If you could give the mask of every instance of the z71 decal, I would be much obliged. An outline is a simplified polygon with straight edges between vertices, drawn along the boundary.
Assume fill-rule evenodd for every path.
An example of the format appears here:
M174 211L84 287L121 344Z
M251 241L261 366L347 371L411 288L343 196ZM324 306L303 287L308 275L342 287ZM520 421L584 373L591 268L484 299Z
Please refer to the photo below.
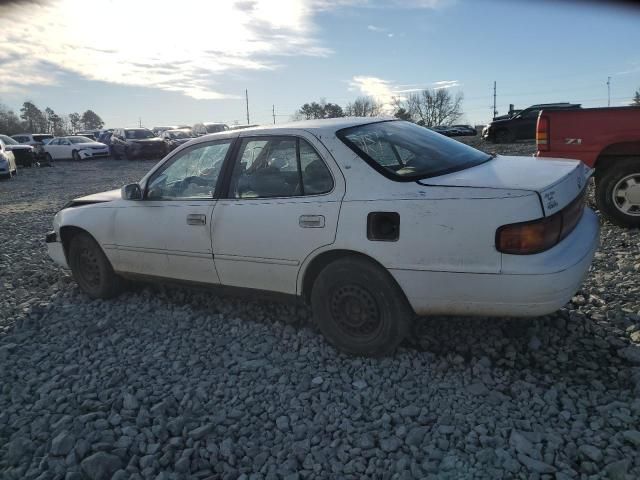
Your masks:
M579 145L582 143L582 139L580 138L565 138L565 144L574 144Z

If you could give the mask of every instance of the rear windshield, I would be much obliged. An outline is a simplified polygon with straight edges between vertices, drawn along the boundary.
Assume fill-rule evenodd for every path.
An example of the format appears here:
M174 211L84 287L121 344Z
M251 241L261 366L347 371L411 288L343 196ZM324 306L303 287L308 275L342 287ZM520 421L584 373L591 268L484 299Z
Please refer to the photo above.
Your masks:
M216 133L224 131L228 129L227 125L221 124L206 124L205 127L208 133Z
M141 129L137 129L135 130L126 130L125 133L127 139L140 139L153 138L156 136L149 130Z
M5 135L0 135L0 140L5 141L3 142L7 145L18 145L18 142L16 141L12 138Z
M399 121L384 121L344 129L337 132L337 136L349 147L375 169L389 178L400 181L411 181L446 174L475 166L489 160L491 156L459 142L409 122Z
M34 141L42 142L45 140L54 138L53 135L41 134L34 134L33 137Z

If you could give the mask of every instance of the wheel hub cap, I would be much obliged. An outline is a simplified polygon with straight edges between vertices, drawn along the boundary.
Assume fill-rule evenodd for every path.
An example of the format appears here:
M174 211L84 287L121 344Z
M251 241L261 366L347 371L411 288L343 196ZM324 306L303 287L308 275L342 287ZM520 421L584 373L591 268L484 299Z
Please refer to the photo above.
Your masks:
M380 315L375 299L368 291L361 287L356 285L350 285L341 287L334 291L330 301L331 313L341 329L350 335L365 336L375 333L380 324Z
M639 173L626 176L617 182L613 190L613 197L614 203L619 210L625 214L635 216L640 216L640 173Z
M91 286L99 286L100 280L100 271L98 265L98 260L95 254L90 249L83 249L80 254L80 272L84 280Z

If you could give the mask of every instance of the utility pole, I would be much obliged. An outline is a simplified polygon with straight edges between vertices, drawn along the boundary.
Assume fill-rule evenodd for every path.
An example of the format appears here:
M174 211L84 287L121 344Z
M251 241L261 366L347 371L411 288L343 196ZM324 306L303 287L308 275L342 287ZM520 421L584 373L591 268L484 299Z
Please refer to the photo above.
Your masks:
M610 98L611 100L610 94L610 90L611 76L608 76L607 84L608 94L608 107L610 107Z
M276 122L275 105L272 105L272 109L273 123L274 125Z
M141 129L142 126L141 117L139 117L139 126Z
M493 119L495 119L497 115L496 104L496 95L497 85L496 81L494 81L493 92Z
M250 123L249 107L248 100L248 91L249 90L245 89L246 108L247 125L251 124Z

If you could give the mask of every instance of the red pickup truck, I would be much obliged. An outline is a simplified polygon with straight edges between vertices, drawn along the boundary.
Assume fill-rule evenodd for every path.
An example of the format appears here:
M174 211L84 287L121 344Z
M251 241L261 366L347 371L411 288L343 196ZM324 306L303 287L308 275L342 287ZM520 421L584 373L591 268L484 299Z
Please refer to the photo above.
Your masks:
M543 157L579 159L588 166L595 169L596 201L598 208L609 220L619 225L631 227L640 227L640 107L626 107L598 108L565 110L542 110L539 115L536 130L537 156Z

